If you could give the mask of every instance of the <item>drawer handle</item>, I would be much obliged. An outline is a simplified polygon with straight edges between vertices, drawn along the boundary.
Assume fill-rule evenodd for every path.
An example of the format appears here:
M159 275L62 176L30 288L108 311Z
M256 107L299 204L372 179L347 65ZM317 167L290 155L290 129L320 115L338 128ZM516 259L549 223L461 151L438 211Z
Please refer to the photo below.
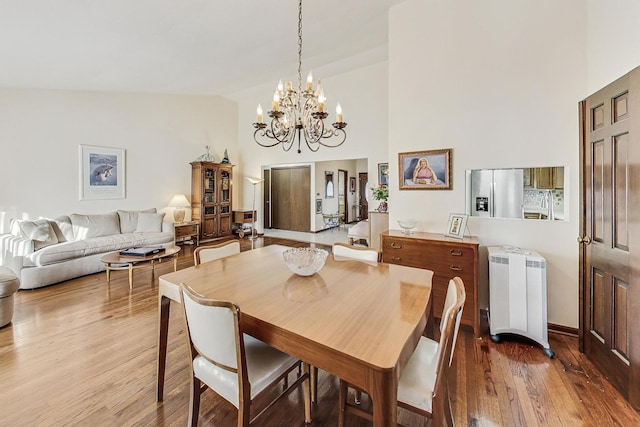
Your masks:
M400 261L401 258L399 257L392 257L392 260L395 261Z
M400 249L402 248L402 244L400 243L392 242L390 246L392 246L390 247L396 249Z
M451 249L450 252L451 255L454 256L462 256L463 254L461 250Z
M462 271L462 267L453 265L451 265L450 268L450 270L457 271Z

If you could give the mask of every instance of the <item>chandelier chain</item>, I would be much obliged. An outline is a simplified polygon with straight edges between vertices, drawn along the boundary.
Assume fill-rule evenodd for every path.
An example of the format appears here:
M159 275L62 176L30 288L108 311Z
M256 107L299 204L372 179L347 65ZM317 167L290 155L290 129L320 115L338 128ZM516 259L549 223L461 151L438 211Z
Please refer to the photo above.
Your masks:
M302 0L299 0L298 26L298 94L302 93Z

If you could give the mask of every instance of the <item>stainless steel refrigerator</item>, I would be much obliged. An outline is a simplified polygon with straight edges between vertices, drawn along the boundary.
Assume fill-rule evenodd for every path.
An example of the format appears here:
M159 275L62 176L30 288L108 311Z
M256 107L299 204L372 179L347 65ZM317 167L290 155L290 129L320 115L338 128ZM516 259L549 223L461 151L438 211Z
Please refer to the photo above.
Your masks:
M492 170L472 170L470 186L471 188L471 216L503 218L523 218L524 192L523 169L494 169Z

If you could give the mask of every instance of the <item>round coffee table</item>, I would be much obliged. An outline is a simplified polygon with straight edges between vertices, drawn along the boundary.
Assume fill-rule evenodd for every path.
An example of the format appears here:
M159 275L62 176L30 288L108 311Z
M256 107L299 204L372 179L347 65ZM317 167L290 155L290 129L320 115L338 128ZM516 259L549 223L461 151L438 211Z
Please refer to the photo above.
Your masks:
M121 255L120 252L112 252L105 255L101 258L101 261L105 266L107 282L110 282L110 271L129 270L129 281L130 289L132 289L133 281L133 273L134 269L140 268L148 264L151 264L153 270L155 264L169 259L173 259L175 272L177 269L177 257L181 247L172 247L170 248L166 248L164 252L147 256L133 256Z

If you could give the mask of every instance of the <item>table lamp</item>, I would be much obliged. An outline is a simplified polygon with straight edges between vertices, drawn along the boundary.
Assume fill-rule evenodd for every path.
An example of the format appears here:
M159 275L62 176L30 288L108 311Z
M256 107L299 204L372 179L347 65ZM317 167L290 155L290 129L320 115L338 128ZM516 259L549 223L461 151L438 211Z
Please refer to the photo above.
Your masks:
M174 208L173 214L175 223L183 223L185 216L185 207L191 207L190 203L184 194L175 194L168 206Z

